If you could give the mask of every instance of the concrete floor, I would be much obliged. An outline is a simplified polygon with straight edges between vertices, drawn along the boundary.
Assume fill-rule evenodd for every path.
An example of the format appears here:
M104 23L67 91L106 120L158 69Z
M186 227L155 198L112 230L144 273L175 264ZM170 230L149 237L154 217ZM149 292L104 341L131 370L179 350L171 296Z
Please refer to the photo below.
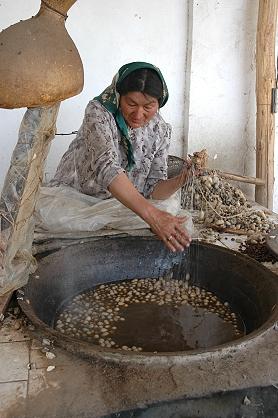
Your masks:
M274 386L262 388L251 388L246 390L236 391L225 393L220 393L210 397L194 399L180 400L153 405L149 407L110 415L104 418L196 418L277 418L278 404L278 389Z
M27 328L23 326L17 330L21 324L19 319L7 317L0 328L0 354L1 358L0 377L0 418L64 418L100 417L111 414L117 411L130 409L130 400L126 399L124 391L119 395L115 389L118 383L117 378L116 374L109 380L102 365L94 365L93 369L88 362L80 359L57 347L48 346L45 341L34 339ZM238 400L238 407L239 415L230 415L227 408L227 415L210 414L208 406L191 410L193 415L186 415L186 404L181 401L172 404L176 409L171 410L170 404L153 407L144 412L125 412L126 415L117 414L113 417L173 417L177 418L194 417L210 418L225 417L253 417L278 417L278 411L276 415L262 415L260 411L254 411L255 398L247 405L243 404L244 398L243 394L248 395L248 391L242 391ZM221 239L216 244L237 250L239 244L232 235L221 235ZM278 264L267 263L268 267L278 274ZM206 411L206 415L198 415L197 410ZM48 350L56 356L51 359L51 355L43 352ZM145 408L145 404L140 404L136 407ZM246 414L253 409L253 415ZM250 400L253 397L252 392L250 392Z

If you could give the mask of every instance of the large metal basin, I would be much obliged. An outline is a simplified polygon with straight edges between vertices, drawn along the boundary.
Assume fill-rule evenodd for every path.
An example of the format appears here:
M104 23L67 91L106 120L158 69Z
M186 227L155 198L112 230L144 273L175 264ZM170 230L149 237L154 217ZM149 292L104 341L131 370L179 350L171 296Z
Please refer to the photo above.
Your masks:
M182 253L174 254L167 251L163 243L154 238L128 237L126 238L103 238L96 241L71 246L58 251L40 260L38 269L23 289L24 293L23 300L19 300L20 305L35 326L37 335L47 337L63 348L96 364L105 364L105 370L116 367L123 381L127 395L137 402L145 401L149 402L170 399L176 399L182 396L200 396L217 391L263 385L269 385L270 381L278 380L278 373L274 352L278 347L277 317L278 287L277 276L257 262L241 254L215 245L193 242L189 249ZM168 275L172 270L175 277L184 278L186 273L190 273L192 283L214 293L221 299L229 302L233 310L239 313L245 324L247 335L237 340L207 349L167 353L140 353L109 349L76 340L61 334L52 328L57 314L63 305L75 295L98 284L120 280ZM138 384L138 379L144 383L144 391L140 391Z

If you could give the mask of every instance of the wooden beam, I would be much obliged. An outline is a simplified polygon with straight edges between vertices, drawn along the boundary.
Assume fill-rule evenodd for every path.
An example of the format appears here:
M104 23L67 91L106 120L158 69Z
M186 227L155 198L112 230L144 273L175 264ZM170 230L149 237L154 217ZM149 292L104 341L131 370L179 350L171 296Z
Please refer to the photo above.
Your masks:
M248 176L244 176L226 172L218 171L218 174L223 178L230 180L246 183L258 185L265 185L265 180L258 178Z
M260 0L259 5L256 47L256 87L257 109L256 132L256 177L265 180L265 185L256 185L255 192L255 201L272 210L273 206L274 174L274 154L275 132L275 120L274 115L271 111L271 102L272 90L275 86L276 72L275 46L278 4L278 0Z

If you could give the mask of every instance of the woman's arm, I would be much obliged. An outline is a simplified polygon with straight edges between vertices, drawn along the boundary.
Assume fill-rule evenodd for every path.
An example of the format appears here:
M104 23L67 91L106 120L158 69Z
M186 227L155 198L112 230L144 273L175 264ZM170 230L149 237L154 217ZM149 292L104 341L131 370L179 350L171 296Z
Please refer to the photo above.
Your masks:
M182 251L184 247L189 246L191 239L183 225L186 217L177 217L159 209L154 206L139 193L124 173L121 173L109 184L108 189L112 195L116 198L124 205L130 209L144 220L148 224L150 225L151 229L160 239L164 241L166 245L172 252L177 250Z

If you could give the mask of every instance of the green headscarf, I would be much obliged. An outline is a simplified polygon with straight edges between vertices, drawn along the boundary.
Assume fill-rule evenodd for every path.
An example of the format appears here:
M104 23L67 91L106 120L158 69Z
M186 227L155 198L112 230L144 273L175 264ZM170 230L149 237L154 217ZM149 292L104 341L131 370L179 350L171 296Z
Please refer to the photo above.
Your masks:
M168 89L162 74L159 68L149 63L143 62L133 62L125 65L120 68L118 72L114 77L111 85L104 90L100 95L94 98L100 102L107 110L113 114L114 118L119 129L121 133L127 153L128 165L128 172L132 169L135 163L133 152L132 145L130 141L128 128L125 121L123 116L119 108L120 96L117 90L117 85L121 82L132 72L138 69L151 69L155 71L158 75L162 83L163 89L163 93L160 104L160 107L164 106L168 99Z

